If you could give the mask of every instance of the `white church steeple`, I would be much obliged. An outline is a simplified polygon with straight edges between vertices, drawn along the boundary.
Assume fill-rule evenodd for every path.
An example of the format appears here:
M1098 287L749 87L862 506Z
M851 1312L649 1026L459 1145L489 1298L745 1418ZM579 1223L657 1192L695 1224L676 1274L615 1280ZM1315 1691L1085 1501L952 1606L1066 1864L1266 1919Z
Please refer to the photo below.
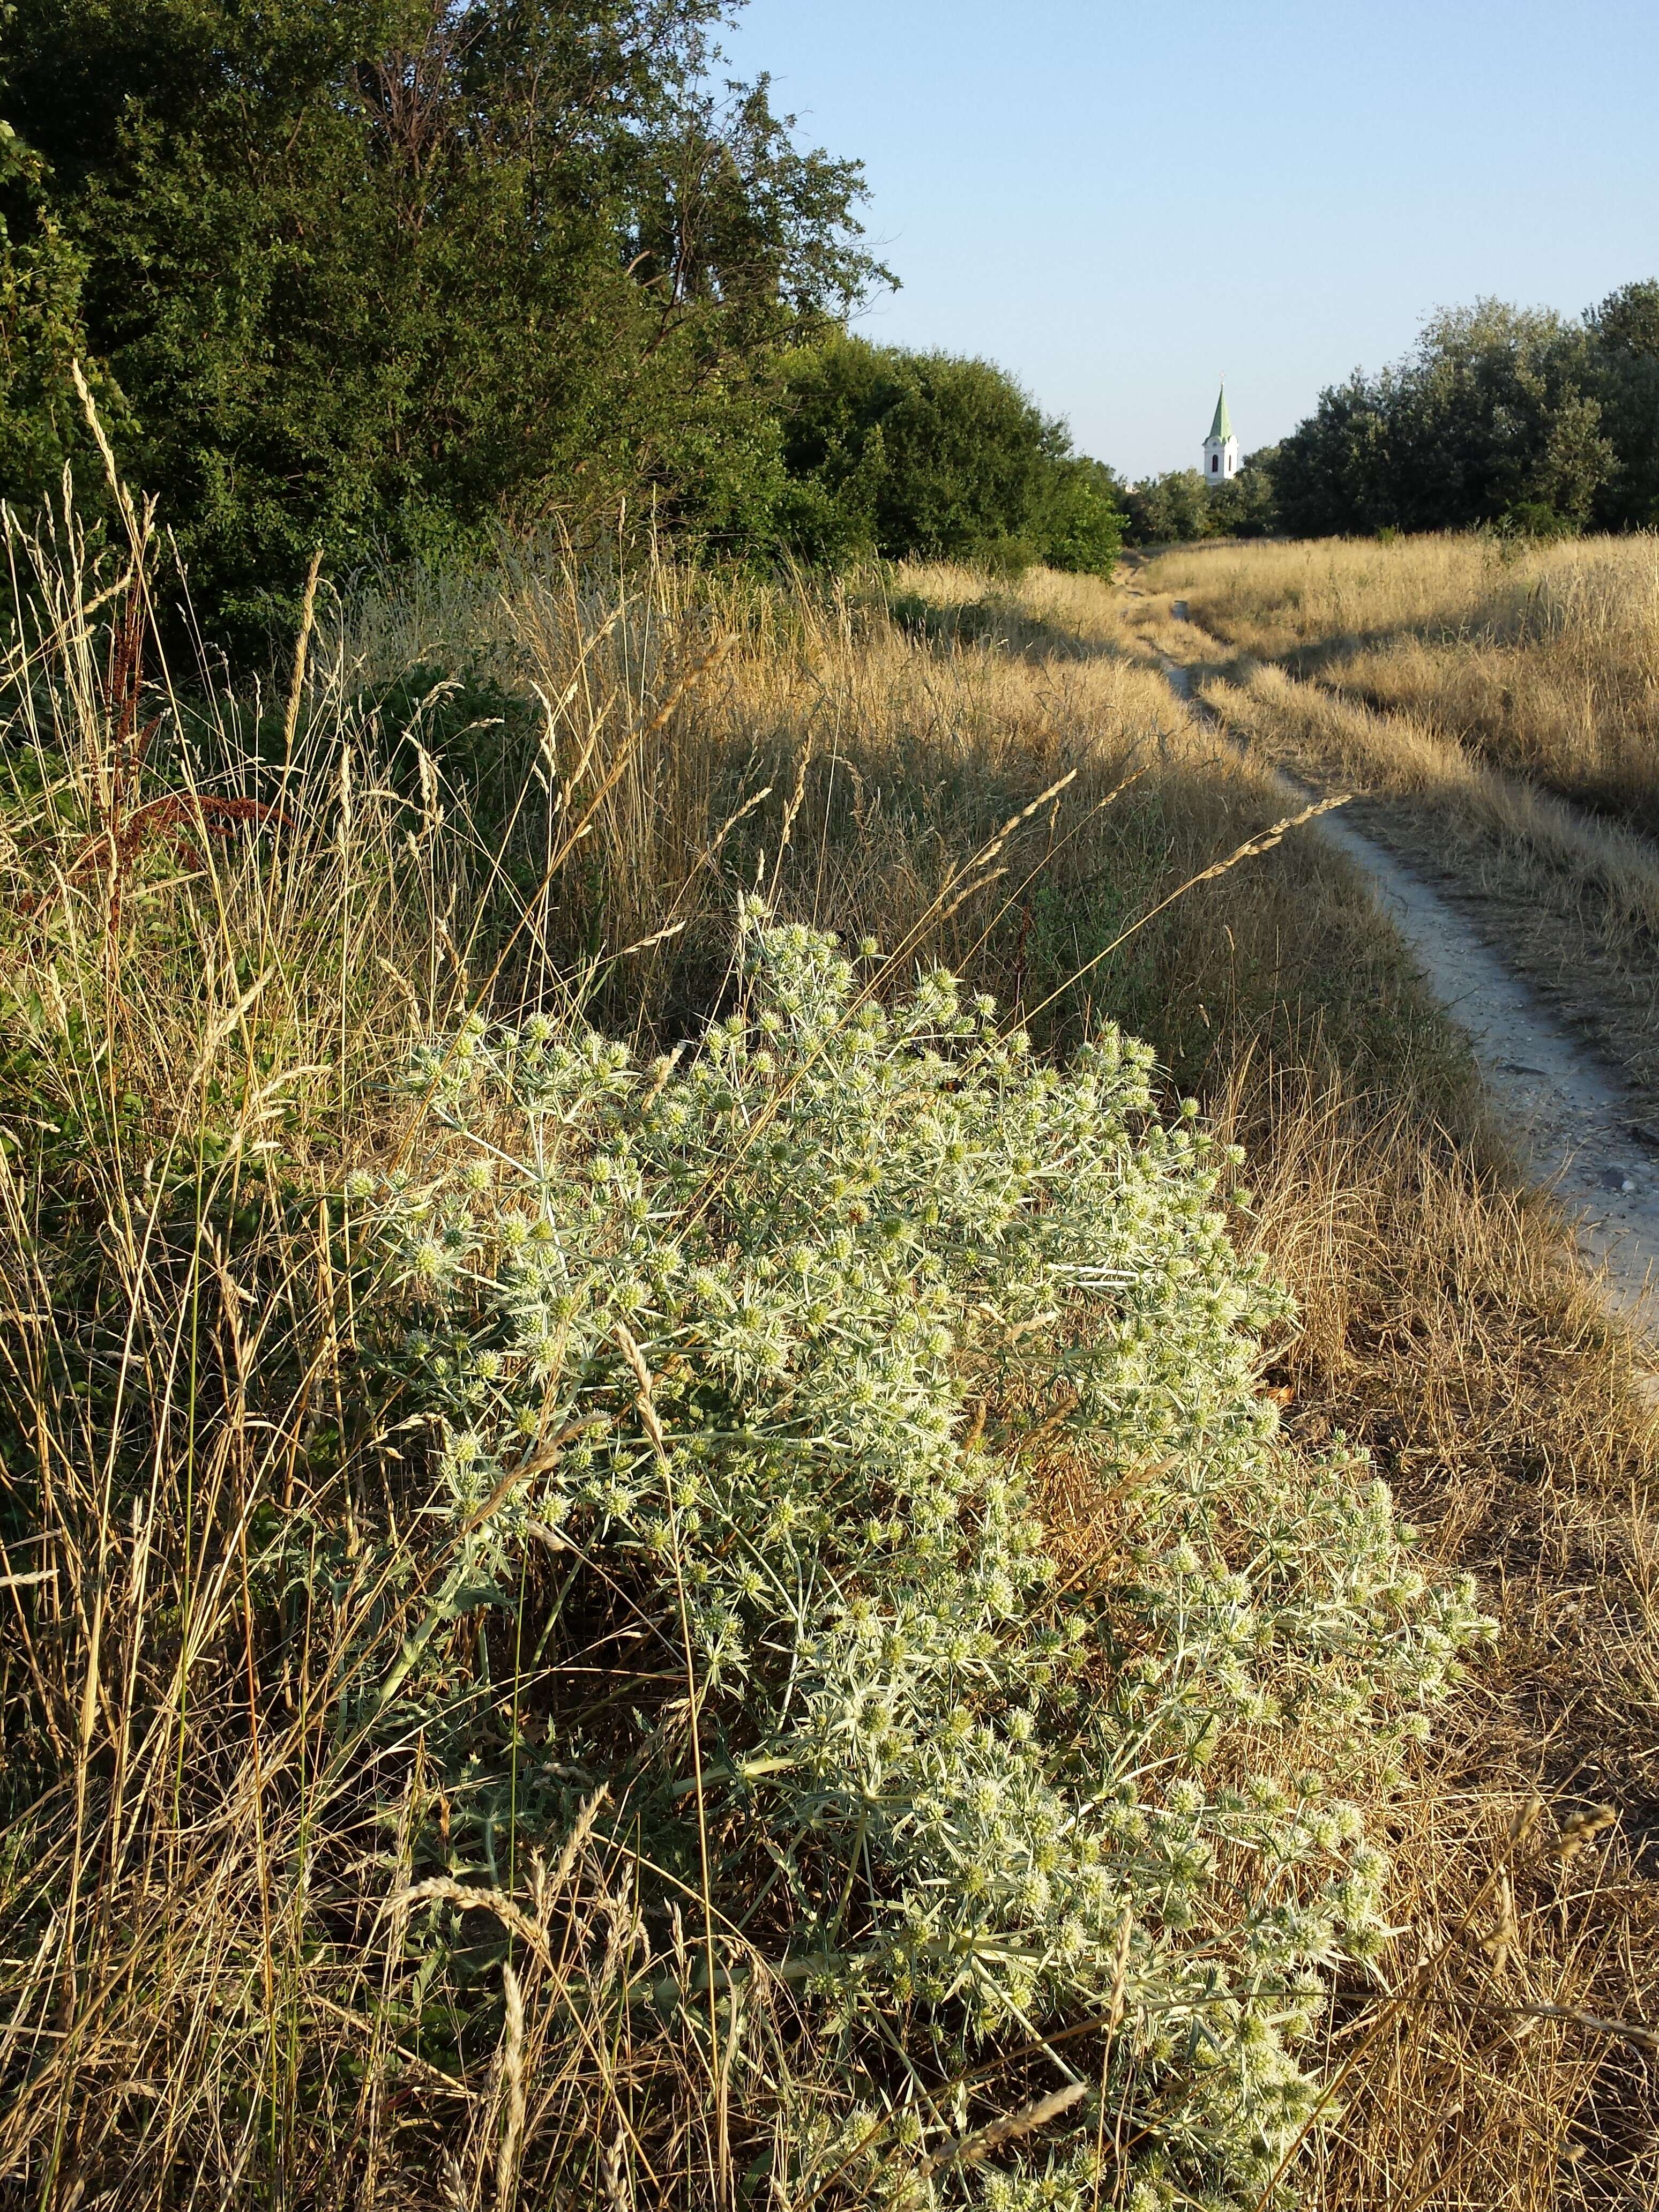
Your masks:
M1204 443L1204 477L1208 488L1214 489L1237 475L1240 463L1239 444L1232 428L1224 385L1220 391L1210 432Z

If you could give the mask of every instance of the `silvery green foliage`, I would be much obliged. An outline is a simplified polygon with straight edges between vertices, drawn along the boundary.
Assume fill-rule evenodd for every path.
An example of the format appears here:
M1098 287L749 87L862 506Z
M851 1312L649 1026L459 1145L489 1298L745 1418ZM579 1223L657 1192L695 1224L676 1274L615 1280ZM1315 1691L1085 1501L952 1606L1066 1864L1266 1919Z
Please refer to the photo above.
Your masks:
M808 2001L828 2065L905 2101L896 2047L945 2069L1069 2020L1121 2014L1107 2086L1142 2144L1145 2203L1254 2201L1314 2102L1296 2057L1330 1968L1379 1945L1389 1865L1340 1794L1346 1771L1375 1771L1444 1685L1477 1621L1469 1589L1437 1589L1410 1564L1387 1492L1351 1454L1298 1457L1255 1386L1259 1334L1288 1301L1228 1240L1216 1150L1188 1114L1171 1127L1151 1116L1150 1052L1109 1029L1062 1073L937 973L890 1010L868 995L831 939L745 916L745 1002L680 1064L636 1069L622 1047L534 1019L515 1034L473 1027L417 1073L454 1138L443 1170L376 1206L391 1274L420 1300L410 1370L444 1413L446 1497L472 1583L510 1589L528 1539L551 1531L690 1649L702 1685L704 1793L743 1906L769 1877L770 1905L748 1929ZM1028 1470L1056 1449L1093 1478L1116 1570L1085 1607L1057 1586ZM1008 2208L1091 2203L1093 2118L1065 2144L1011 2148L978 2186ZM686 1822L689 1745L642 1713L620 1796ZM915 2172L915 2111L890 2117L879 2172Z

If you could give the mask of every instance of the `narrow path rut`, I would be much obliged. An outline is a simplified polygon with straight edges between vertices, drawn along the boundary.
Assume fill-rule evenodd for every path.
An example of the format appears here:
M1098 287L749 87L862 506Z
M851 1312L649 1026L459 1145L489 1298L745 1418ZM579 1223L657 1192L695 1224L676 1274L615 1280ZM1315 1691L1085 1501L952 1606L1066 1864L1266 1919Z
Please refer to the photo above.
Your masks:
M1480 1072L1499 1118L1533 1179L1553 1190L1574 1220L1578 1249L1609 1310L1637 1325L1653 1346L1653 1389L1659 1394L1659 1152L1622 1085L1566 1032L1457 911L1407 866L1334 813L1311 825L1365 876L1384 912L1409 946L1428 985L1470 1039ZM1308 787L1276 769L1268 770L1273 780L1299 806L1315 795ZM1166 660L1166 674L1177 696L1192 704L1188 672ZM1185 604L1176 601L1174 612L1185 620Z

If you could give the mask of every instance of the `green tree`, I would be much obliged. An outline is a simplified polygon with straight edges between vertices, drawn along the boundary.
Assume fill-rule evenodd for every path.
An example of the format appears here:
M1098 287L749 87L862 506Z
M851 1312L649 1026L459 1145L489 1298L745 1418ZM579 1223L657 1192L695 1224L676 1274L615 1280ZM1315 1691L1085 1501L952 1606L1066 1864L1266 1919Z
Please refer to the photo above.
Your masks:
M1399 527L1399 505L1392 483L1390 441L1394 374L1389 370L1371 380L1358 370L1343 384L1322 392L1316 410L1279 445L1274 468L1277 505L1283 526L1293 535L1309 537Z
M1499 520L1509 509L1526 503L1546 506L1568 523L1583 524L1614 458L1599 433L1600 407L1587 391L1589 364L1583 331L1551 310L1522 310L1492 299L1442 312L1425 325L1407 371L1399 380L1395 470L1402 521L1409 527L1463 526Z
M79 307L84 259L64 237L46 202L45 163L0 120L0 495L33 503L58 476L66 453L78 446L82 421L70 370L70 361L82 348ZM106 390L106 404L117 412L117 396Z
M65 346L85 345L129 411L128 465L161 500L210 597L234 613L296 574L318 541L336 562L371 548L434 550L508 514L611 513L627 498L730 538L763 532L782 480L772 407L778 351L844 309L878 273L857 241L858 166L801 149L760 84L708 91L723 0L14 0L0 64L0 106L24 149L0 179L9 283L38 304L7 326L25 429L10 434L0 492L31 496L67 441L59 386ZM50 315L41 307L43 256L57 272Z
M1628 284L1611 295L1587 315L1594 387L1619 466L1598 490L1594 517L1602 526L1613 529L1659 526L1659 282L1651 279Z
M840 335L791 359L784 409L783 457L792 483L780 507L780 528L789 548L808 559L834 561L872 553L885 557L959 558L1013 569L1039 560L1109 574L1117 550L1119 526L1109 471L1073 453L1064 425L1045 416L1010 376L984 361L877 346L860 338Z
M1211 496L1201 472L1194 467L1144 479L1129 487L1124 496L1131 543L1144 545L1189 542L1209 534Z
M1129 542L1139 545L1166 544L1218 537L1261 537L1279 526L1273 470L1279 449L1267 448L1246 457L1238 474L1224 484L1213 484L1196 468L1168 471L1123 489L1121 493Z
M1048 566L1064 571L1109 576L1115 568L1123 539L1125 518L1119 501L1119 481L1108 465L1088 457L1060 459L1053 465L1037 513L1039 553Z
M1267 447L1245 456L1236 477L1208 491L1207 535L1249 538L1265 537L1278 528L1278 509L1273 473L1279 449Z
M1547 513L1569 528L1584 525L1616 466L1615 452L1604 430L1585 330L1548 310L1524 310L1487 298L1432 317L1407 357L1371 378L1357 370L1346 384L1323 392L1314 414L1281 443L1274 465L1277 500L1285 527L1305 536L1398 526L1411 530L1468 528L1501 522L1514 512Z

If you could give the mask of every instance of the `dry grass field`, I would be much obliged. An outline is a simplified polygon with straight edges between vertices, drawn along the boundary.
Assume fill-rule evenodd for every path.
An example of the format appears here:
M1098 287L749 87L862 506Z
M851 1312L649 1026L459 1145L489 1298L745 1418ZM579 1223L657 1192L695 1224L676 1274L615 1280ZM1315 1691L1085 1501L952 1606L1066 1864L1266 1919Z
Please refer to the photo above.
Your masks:
M1193 617L1239 653L1276 661L1389 710L1401 712L1563 796L1659 833L1659 539L1645 534L1525 549L1481 537L1413 537L1387 544L1355 541L1206 548L1163 556L1147 575L1154 589L1188 599Z
M780 915L941 961L1005 1005L1058 1058L1107 1012L1154 1044L1166 1084L1249 1149L1252 1239L1296 1294L1264 1377L1299 1449L1352 1437L1422 1528L1433 1572L1473 1569L1501 1630L1376 1817L1394 1856L1390 1942L1370 1973L1338 1978L1316 2041L1330 2105L1285 2169L1283 2201L1328 2212L1527 2212L1651 2203L1659 2190L1659 1893L1652 1885L1659 1670L1658 1438L1631 1387L1631 1351L1578 1281L1550 1206L1522 1190L1485 1120L1468 1058L1346 866L1304 830L1273 840L1280 801L1148 663L1145 614L1093 582L921 569L838 598L677 574L599 578L528 550L488 578L396 579L322 615L285 719L167 681L138 596L97 597L73 561L42 555L33 584L33 658L9 672L0 969L7 1030L0 1188L1 1603L0 2191L18 2206L814 2205L926 2201L908 2177L754 2195L734 2154L830 2095L781 2024L766 2106L734 2111L712 2045L604 1993L677 1968L631 1914L623 1850L570 1836L555 1872L501 1867L487 1909L527 1936L498 2034L441 2065L416 2047L420 2021L469 2002L459 1957L421 1956L395 1910L450 1821L416 1739L369 1748L349 1717L423 1631L422 1571L380 1565L407 1508L398 1429L369 1429L356 1393L357 1263L335 1193L404 1156L422 1107L398 1086L410 1052L474 1008L584 1002L600 1028L657 1050L724 1000L735 898L758 887ZM1527 651L1533 603L1598 608L1608 654L1571 711L1595 717L1597 767L1574 784L1564 722L1528 767L1635 820L1656 706L1633 674L1656 616L1635 550L1624 574L1648 612L1616 614L1613 557L1554 554L1511 571L1437 548L1435 580L1402 572L1352 690L1451 665L1443 617L1480 628L1491 684L1455 693L1485 758L1522 760L1502 670ZM1238 651L1312 653L1329 635L1311 604L1356 605L1365 551L1180 556L1156 577ZM1093 1571L1107 1509L1056 1460L1043 1474L1052 1540L1068 1574ZM149 714L176 714L180 799L138 821L137 754ZM448 1624L453 1668L507 1736L520 1723L465 1614ZM285 1516L327 1533L301 1571L270 1567ZM1565 620L1547 634L1551 685L1591 664ZM1538 828L1589 867L1588 832L1536 802ZM1634 929L1652 920L1642 856L1617 863ZM1449 732L1451 678L1432 698L1389 697ZM995 2070L975 2087L976 2125L1001 2108ZM1260 578L1235 605L1222 563ZM1275 692L1237 686L1240 721Z
M1484 935L1625 1077L1648 1118L1659 1112L1659 997L1652 984L1659 945L1659 757L1653 734L1659 696L1659 617L1653 542L1639 537L1521 552L1477 538L1206 549L1164 556L1139 571L1129 618L1142 647L1188 665L1202 697L1233 738L1317 786L1356 793L1355 821L1462 900ZM1184 599L1190 620L1171 617Z

